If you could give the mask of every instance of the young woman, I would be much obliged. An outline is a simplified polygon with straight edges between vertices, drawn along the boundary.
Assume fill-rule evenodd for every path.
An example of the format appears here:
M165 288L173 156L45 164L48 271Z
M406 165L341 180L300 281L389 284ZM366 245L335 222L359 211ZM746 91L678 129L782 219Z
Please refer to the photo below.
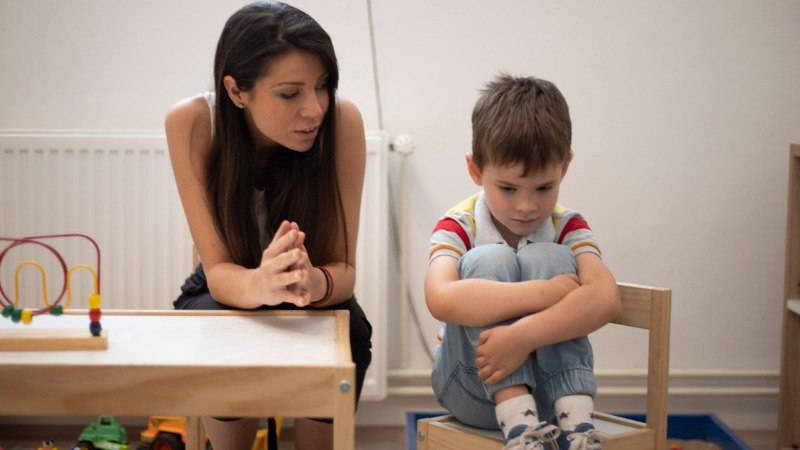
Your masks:
M174 302L177 309L334 308L349 309L352 353L357 369L357 399L371 358L371 327L354 297L356 239L366 156L363 122L355 105L336 96L338 65L330 38L315 20L296 8L277 2L256 2L243 7L229 18L218 41L214 67L214 91L178 102L167 114L165 125L170 155L178 189L201 264L182 286L182 295ZM257 419L203 418L214 449L250 449L257 426ZM296 419L294 432L296 448L329 448L333 431L329 420Z

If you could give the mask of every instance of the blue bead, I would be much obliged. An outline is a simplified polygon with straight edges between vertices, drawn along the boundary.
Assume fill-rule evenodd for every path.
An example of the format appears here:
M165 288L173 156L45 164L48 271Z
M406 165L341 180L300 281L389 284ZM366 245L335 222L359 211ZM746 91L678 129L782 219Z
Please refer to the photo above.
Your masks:
M2 316L5 317L10 317L12 314L14 310L14 306L11 304L7 304L9 305L5 305L2 311Z
M95 336L100 336L100 333L102 329L100 322L91 322L90 325L90 330L92 335Z

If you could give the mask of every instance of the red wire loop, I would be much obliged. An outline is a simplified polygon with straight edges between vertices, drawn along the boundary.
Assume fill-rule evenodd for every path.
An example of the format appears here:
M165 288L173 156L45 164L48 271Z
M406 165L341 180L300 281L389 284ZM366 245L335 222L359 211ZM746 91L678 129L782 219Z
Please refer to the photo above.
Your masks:
M37 315L48 313L51 309L59 304L63 298L66 291L66 285L68 273L67 265L62 255L53 247L45 243L40 241L40 239L47 239L67 237L80 237L89 240L96 250L97 292L100 295L100 264L101 258L99 246L94 239L87 235L79 233L68 233L66 234L40 235L20 238L0 237L0 241L12 241L7 247L0 252L0 266L8 251L17 246L25 244L36 244L44 247L56 256L62 268L64 278L61 291L57 298L50 306L33 311L32 314ZM2 280L0 280L0 303L7 305L13 305L13 303L2 288Z

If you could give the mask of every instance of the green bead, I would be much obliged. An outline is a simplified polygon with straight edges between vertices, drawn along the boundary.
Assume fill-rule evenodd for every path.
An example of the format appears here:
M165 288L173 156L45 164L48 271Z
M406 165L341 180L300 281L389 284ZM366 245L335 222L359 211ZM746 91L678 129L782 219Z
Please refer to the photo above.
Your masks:
M12 315L11 317L13 322L18 323L21 319L21 315L22 311L21 309L17 309L15 308L12 313Z
M15 307L11 304L7 304L9 305L5 305L2 311L2 316L5 317L9 317L12 315L14 308Z
M62 314L63 310L63 309L62 305L55 305L49 311L51 315L58 316Z

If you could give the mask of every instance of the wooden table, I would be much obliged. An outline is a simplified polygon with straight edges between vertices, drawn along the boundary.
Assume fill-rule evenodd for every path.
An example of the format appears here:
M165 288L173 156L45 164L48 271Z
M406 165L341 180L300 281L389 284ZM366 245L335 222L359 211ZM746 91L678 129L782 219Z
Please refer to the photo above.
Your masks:
M219 311L104 311L101 323L108 332L108 349L87 351L0 351L0 415L183 415L192 417L187 449L201 449L202 434L198 429L198 416L241 417L334 417L334 449L352 449L354 445L354 415L355 367L350 354L348 311L280 311L258 312ZM0 320L0 328L16 327L24 332L26 328L88 328L89 320L85 311L71 311L61 317L37 316L31 325L15 324L6 319Z

